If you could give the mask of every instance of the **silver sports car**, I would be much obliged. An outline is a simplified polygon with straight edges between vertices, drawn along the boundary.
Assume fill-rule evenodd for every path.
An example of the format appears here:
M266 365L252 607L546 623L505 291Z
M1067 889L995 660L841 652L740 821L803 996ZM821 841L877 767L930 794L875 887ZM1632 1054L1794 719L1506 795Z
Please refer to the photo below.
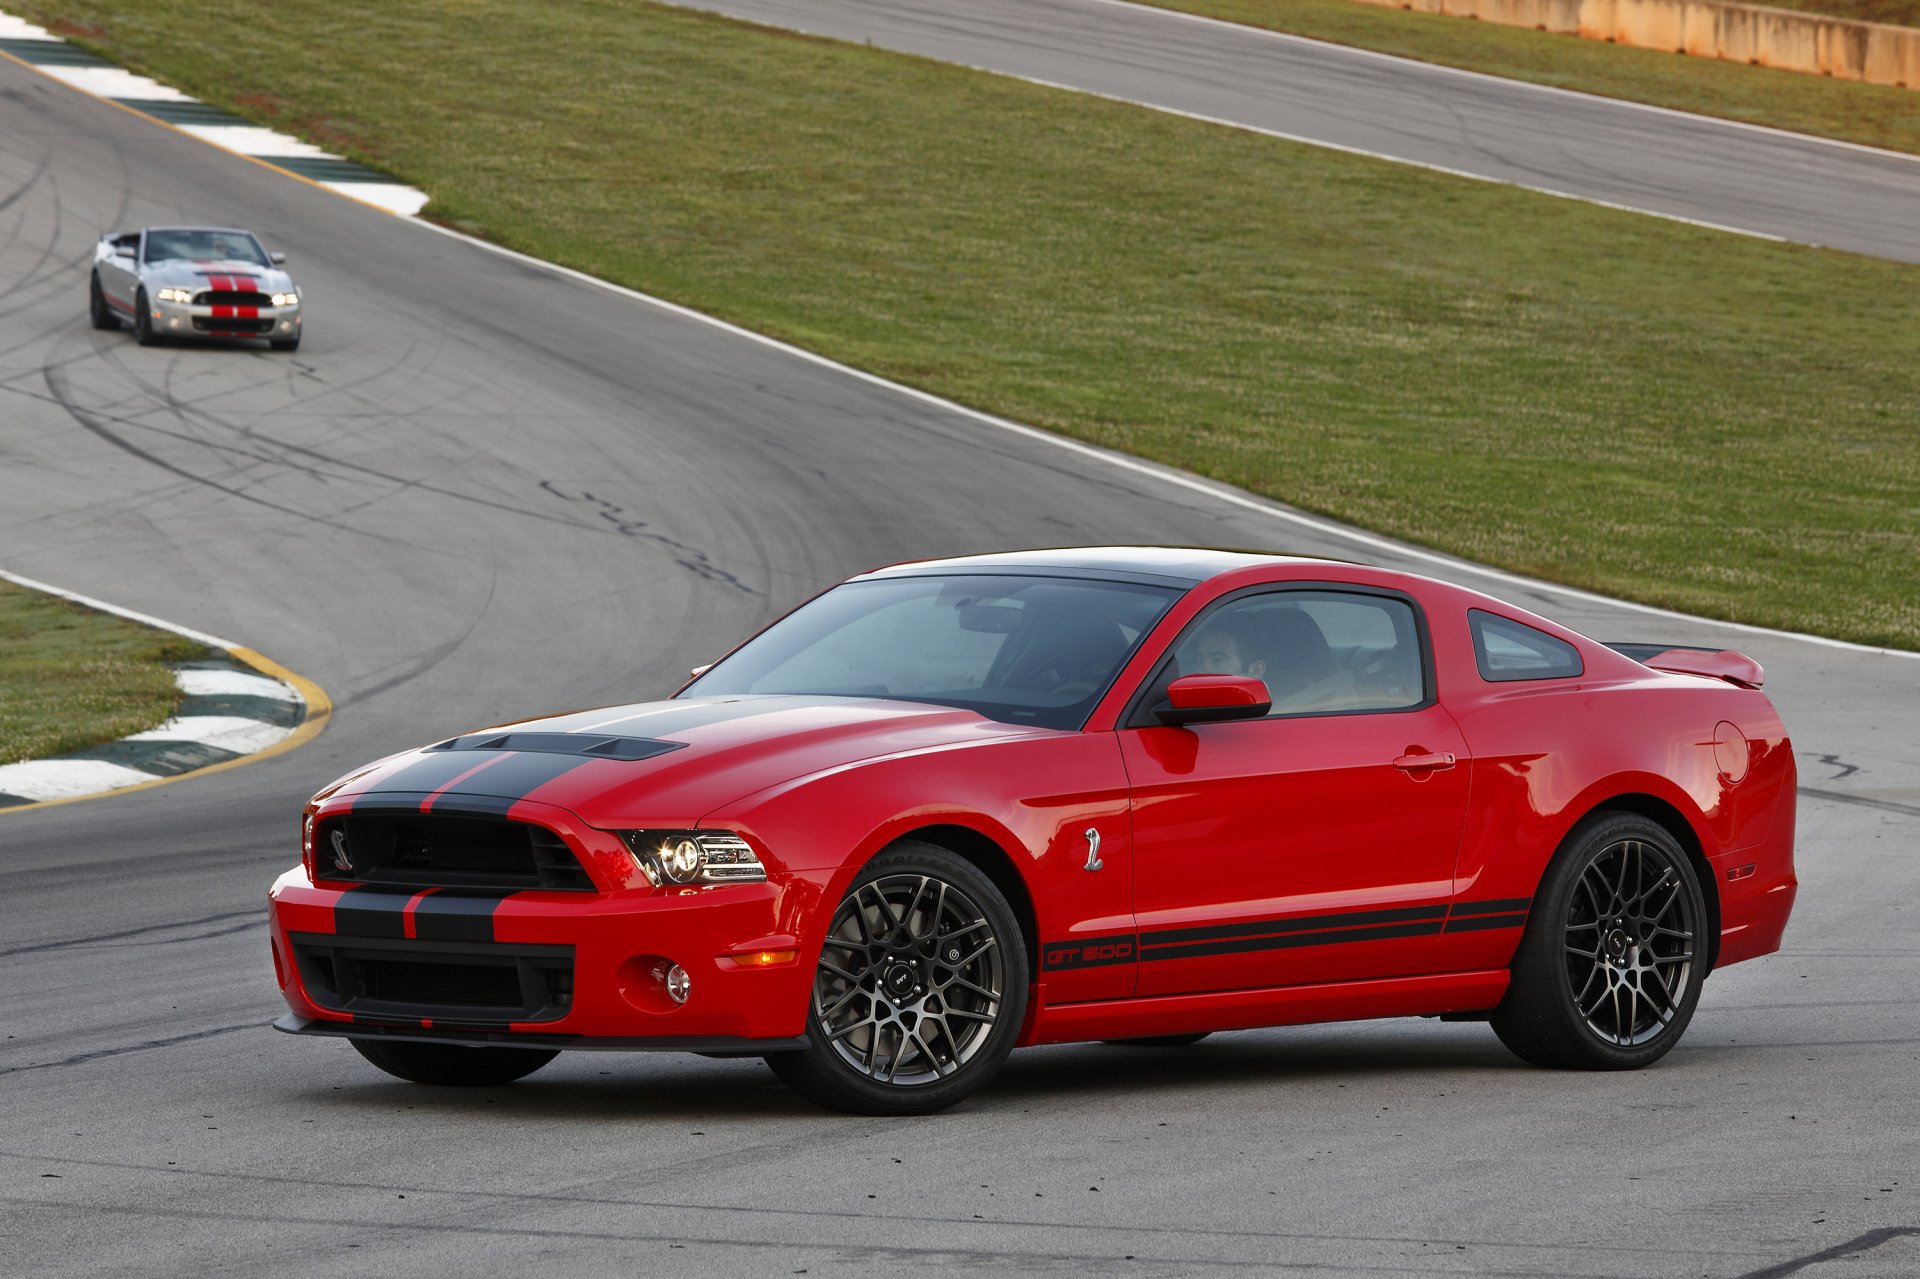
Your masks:
M106 235L96 247L89 289L90 316L95 329L115 329L124 316L141 346L167 338L265 338L275 351L297 350L302 336L301 295L290 275L281 268L285 254L267 252L249 231L229 228L152 227Z

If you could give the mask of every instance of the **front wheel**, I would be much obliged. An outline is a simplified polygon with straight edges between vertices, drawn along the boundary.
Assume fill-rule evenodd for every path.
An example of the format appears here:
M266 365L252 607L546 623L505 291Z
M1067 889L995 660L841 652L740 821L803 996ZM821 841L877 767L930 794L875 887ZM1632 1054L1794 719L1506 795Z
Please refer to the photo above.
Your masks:
M159 339L152 325L151 308L148 297L143 289L137 293L135 299L134 334L136 342L143 347L156 345Z
M1026 1009L1029 969L1024 940L1012 909L994 883L968 860L936 845L908 840L883 851L863 868L831 919L810 999L806 1050L769 1055L766 1062L789 1087L822 1107L859 1114L904 1115L936 1112L966 1097L996 1074L1014 1045Z
M90 277L89 294L89 316L92 327L97 330L111 331L119 328L119 322L106 300L98 275L94 273Z
M1489 1019L1498 1037L1515 1054L1536 1065L1588 1069L1634 1069L1656 1062L1681 1038L1695 1010L1707 970L1707 913L1700 883L1687 855L1668 830L1642 816L1607 812L1576 827L1548 866L1515 959L1509 991Z
M447 1045L410 1041L355 1038L349 1042L367 1060L388 1074L416 1083L453 1086L493 1086L513 1082L541 1068L558 1055L554 1050Z

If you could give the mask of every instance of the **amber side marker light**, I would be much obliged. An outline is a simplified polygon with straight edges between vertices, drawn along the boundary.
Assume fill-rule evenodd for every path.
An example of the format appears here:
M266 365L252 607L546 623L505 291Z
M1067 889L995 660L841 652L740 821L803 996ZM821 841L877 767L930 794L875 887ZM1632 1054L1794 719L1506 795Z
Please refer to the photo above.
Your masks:
M759 951L729 956L736 964L745 967L767 967L792 962L797 956L798 951L790 950Z

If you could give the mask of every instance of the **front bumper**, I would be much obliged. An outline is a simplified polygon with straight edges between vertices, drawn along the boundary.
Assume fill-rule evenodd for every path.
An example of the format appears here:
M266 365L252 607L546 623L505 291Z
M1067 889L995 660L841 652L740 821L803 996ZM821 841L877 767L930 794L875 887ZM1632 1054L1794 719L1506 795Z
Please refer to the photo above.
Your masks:
M238 338L288 340L300 336L302 323L301 308L298 303L283 307L243 307L200 305L167 301L152 301L150 318L155 333L171 338Z
M317 886L300 867L281 876L270 892L270 936L277 979L291 1015L275 1025L294 1033L415 1039L468 1044L706 1051L768 1051L797 1047L804 1035L813 959L779 928L785 889L774 883L719 885L683 890L635 888L588 892L418 893L375 885ZM675 963L692 977L685 1004L674 1003L660 978ZM767 954L783 952L792 956L762 964Z

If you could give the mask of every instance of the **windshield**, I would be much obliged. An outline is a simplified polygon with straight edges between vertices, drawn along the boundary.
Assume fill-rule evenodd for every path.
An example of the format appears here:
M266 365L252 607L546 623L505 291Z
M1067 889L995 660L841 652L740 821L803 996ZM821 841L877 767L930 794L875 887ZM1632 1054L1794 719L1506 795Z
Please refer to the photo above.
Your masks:
M1129 583L1028 576L953 575L882 579L843 584L790 614L695 681L682 695L811 694L919 701L970 709L997 720L1055 728L1078 728L1147 632L1181 593L1174 589Z
M238 231L175 229L149 231L146 238L145 260L150 263L171 260L241 262L264 267L270 265L267 255L249 233Z

